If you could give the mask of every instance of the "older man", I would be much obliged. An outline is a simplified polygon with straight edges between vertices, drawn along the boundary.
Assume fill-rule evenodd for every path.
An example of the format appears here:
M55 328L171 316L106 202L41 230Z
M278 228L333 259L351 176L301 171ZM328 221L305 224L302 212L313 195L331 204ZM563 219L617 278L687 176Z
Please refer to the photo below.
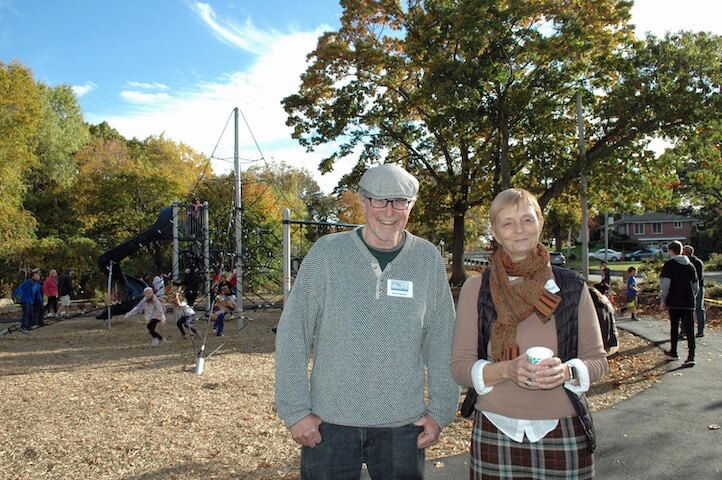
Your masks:
M690 261L695 268L697 274L698 284L698 290L695 301L695 312L697 327L697 331L696 338L704 337L705 314L704 299L704 264L701 259L694 255L694 248L690 245L685 245L683 249L683 254L690 259Z
M404 230L418 193L418 180L400 167L387 164L368 169L359 182L359 199L365 215L365 225L352 231L328 235L317 241L305 257L279 324L276 346L276 402L278 411L295 441L301 445L301 474L303 480L342 480L359 478L362 464L366 464L372 479L423 479L424 448L436 443L442 428L453 420L460 393L450 374L450 357L454 310L443 260L434 245ZM310 354L314 358L310 382L307 371ZM424 398L424 386L428 386L428 404Z

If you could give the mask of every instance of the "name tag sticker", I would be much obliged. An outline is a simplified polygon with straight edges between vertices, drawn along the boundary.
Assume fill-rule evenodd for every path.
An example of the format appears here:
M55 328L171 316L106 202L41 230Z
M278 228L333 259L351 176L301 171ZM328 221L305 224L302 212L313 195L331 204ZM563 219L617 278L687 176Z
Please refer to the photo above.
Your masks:
M546 283L545 285L545 289L554 294L560 292L560 288L557 285L553 279L549 279Z
M411 281L388 279L387 282L387 296L394 297L409 298L413 298L413 282Z

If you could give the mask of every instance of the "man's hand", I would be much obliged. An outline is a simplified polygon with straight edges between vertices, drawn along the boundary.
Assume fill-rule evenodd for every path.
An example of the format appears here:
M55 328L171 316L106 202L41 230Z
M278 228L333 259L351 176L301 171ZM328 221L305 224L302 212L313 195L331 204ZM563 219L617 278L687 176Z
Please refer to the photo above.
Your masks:
M433 445L437 442L441 432L441 428L435 420L429 415L425 415L413 424L418 426L422 426L424 430L417 438L417 448L424 449Z
M660 305L661 310L667 310L667 306L665 302L661 302Z
M290 430L293 440L303 446L313 448L322 441L322 438L319 431L319 426L322 422L320 418L314 414L310 414L298 422L291 426Z

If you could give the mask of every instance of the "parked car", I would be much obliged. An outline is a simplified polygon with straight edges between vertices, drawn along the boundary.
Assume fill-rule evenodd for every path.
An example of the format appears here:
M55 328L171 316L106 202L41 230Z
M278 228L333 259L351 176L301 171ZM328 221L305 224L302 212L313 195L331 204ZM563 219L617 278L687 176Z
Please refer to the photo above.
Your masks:
M621 261L624 257L623 253L615 250L609 249L600 249L595 252L590 252L588 257L598 260L605 260L605 256L608 261Z
M660 255L661 251L655 248L647 248L643 249L637 250L627 255L630 259L636 261L640 261L643 259L649 259L654 258Z
M551 265L562 266L566 266L566 259L562 252L550 252L550 261Z

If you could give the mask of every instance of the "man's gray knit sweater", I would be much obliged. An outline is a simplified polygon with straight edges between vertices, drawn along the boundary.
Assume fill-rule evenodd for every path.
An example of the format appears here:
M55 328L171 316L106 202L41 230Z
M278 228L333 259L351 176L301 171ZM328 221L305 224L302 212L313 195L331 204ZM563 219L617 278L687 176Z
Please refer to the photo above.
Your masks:
M459 398L459 390L451 375L450 362L454 309L443 261L435 247L429 242L408 233L400 253L382 272L375 258L355 231L324 236L316 242L304 259L278 326L276 345L276 406L288 428L312 412L325 422L350 426L392 426L412 423L427 412L442 427L452 422ZM310 354L314 357L309 390L308 361ZM424 401L424 381L428 382L429 404Z

